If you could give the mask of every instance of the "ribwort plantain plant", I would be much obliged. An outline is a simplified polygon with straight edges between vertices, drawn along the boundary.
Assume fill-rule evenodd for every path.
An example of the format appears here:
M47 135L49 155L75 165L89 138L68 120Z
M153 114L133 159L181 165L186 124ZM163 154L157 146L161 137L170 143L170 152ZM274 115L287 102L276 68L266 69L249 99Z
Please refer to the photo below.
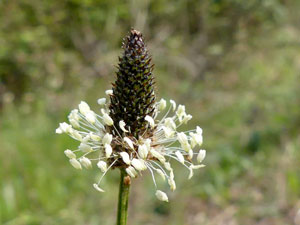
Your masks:
M156 101L154 86L153 65L142 35L139 31L132 29L123 42L123 55L119 59L118 70L116 74L117 78L111 89L105 92L108 97L97 99L100 106L100 115L91 110L88 104L82 101L76 109L72 110L68 117L70 124L64 122L56 129L56 133L65 133L81 143L77 149L63 151L75 169L91 168L94 161L103 174L97 183L92 184L98 192L104 192L100 185L103 178L109 170L118 168L120 172L120 183L117 225L125 225L127 221L127 215L129 191L131 183L131 179L135 178L145 170L150 171L156 190L155 196L160 200L168 203L168 197L166 193L157 189L156 175L167 181L172 191L176 189L175 177L170 162L174 160L179 162L189 170L189 180L193 175L193 170L204 167L202 163L207 151L201 149L196 153L192 150L197 146L201 146L203 141L202 130L198 125L194 130L179 132L178 128L192 119L192 116L186 113L184 104L177 107L174 100L167 101L163 99ZM197 164L193 164L194 155L196 155ZM179 142L179 147L174 143Z

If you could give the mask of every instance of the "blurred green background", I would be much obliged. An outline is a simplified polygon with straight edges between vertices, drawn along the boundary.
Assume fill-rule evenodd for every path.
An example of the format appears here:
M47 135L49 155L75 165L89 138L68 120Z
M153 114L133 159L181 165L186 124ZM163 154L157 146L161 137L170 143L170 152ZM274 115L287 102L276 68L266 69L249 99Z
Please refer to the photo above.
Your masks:
M133 26L143 32L154 61L158 97L173 98L179 103L186 104L187 111L194 116L190 127L200 124L204 131L204 147L207 151L206 168L198 171L192 180L185 180L188 172L180 167L176 169L177 190L173 193L168 192L171 201L167 204L158 202L154 195L155 190L149 174L133 181L129 212L129 224L212 225L294 225L294 218L300 206L300 135L300 54L300 1L284 0L176 0L172 1L160 0L131 1L111 0L56 0L48 1L26 0L0 0L0 212L0 225L111 225L115 223L119 176L118 171L112 171L102 184L107 193L101 195L93 189L92 184L99 175L97 170L79 172L71 167L63 153L66 148L76 147L77 143L66 136L57 136L54 131L59 122L65 121L68 114L81 100L85 100L96 110L96 100L103 96L113 80L122 39ZM162 189L167 190L167 184L160 183Z

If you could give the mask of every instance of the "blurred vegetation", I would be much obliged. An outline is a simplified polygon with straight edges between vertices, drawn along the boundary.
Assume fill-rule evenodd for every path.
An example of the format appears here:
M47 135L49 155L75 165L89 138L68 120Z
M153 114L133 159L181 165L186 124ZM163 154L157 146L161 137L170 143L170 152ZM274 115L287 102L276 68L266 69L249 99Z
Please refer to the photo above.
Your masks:
M208 152L205 169L196 174L194 179L186 181L186 171L177 170L177 191L170 194L171 201L168 205L156 201L150 176L135 180L131 194L129 224L216 225L247 225L258 224L271 225L293 224L293 219L300 206L299 130L300 124L300 65L299 16L300 2L289 0L210 0L170 1L163 0L129 1L114 0L108 1L85 0L47 1L21 0L1 0L0 8L0 225L27 225L42 224L49 225L114 224L118 185L118 173L114 170L104 184L104 189L108 190L103 196L94 191L91 185L98 175L97 170L80 172L72 170L63 153L64 149L71 146L76 147L76 143L67 137L55 136L54 131L60 121L64 121L69 111L77 105L80 100L86 100L96 109L96 99L101 97L114 79L115 66L122 40L131 26L144 32L154 62L158 96L166 98L173 98L187 106L187 111L194 116L193 125L199 124L204 130L204 147Z

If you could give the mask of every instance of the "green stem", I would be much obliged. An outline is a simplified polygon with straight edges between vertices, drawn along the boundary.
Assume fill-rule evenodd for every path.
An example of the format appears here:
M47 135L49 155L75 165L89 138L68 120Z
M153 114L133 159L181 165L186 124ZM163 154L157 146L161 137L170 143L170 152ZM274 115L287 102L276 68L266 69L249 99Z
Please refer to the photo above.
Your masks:
M128 207L129 191L130 187L130 182L124 169L122 169L120 170L121 174L120 178L119 195L118 209L117 220L117 225L126 225L127 221Z

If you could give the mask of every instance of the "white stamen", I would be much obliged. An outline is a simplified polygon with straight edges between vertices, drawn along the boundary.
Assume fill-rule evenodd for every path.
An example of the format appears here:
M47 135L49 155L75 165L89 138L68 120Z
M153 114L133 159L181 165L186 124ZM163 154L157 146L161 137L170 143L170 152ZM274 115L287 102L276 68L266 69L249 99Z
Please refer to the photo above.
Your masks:
M105 105L106 101L106 98L101 98L97 100L97 103L100 105Z
M131 149L134 149L133 143L128 137L124 137L124 139L123 139L128 145Z
M190 149L188 153L189 159L192 160L194 154L192 149Z
M145 159L147 157L148 153L148 149L146 145L147 144L142 144L144 145L139 145L138 149L138 153L141 158Z
M124 162L125 163L128 165L132 164L131 163L131 159L130 161L129 154L126 152L121 152L120 154L122 158L122 159Z
M176 114L178 117L178 118L182 118L185 114L185 106L183 105L179 105L177 109Z
M90 111L86 113L85 116L86 119L89 123L94 124L96 121L96 117L93 111Z
M176 151L175 153L180 163L184 164L184 160L185 162L183 155L179 152L181 151Z
M153 148L152 147L150 151L153 156L158 159L161 163L165 163L166 160L164 156Z
M71 125L75 128L80 128L80 125L78 121L74 119L70 118L69 117L69 121Z
M198 154L197 159L197 160L200 164L204 159L206 155L206 150L201 149Z
M166 162L163 164L165 168L169 171L172 171L173 169L172 170L171 166L169 162Z
M90 111L90 107L89 106L86 102L82 101L81 101L79 105L78 105L80 113L84 115L86 115L86 113Z
M196 130L197 134L202 135L203 132L202 127L201 129L198 125L196 128Z
M166 118L165 121L165 123L164 123L166 127L170 128L174 130L176 130L176 125L173 119L171 118Z
M136 159L134 158L131 163L136 170L141 171L147 169L146 164L145 166L144 160L140 159Z
M137 171L133 168L135 167L129 166L130 167L126 168L126 171L129 176L135 178L137 175Z
M106 192L97 185L99 184L94 183L93 186L97 191L102 192Z
M88 158L84 157L83 157L79 159L80 163L87 169L91 168L92 166L91 162Z
M113 90L106 90L105 93L107 95L113 95Z
M73 127L65 122L59 124L59 128L56 129L56 133L60 134L63 133L71 133L73 129L71 128Z
M91 136L89 134L85 136L82 140L82 142L87 143L91 138Z
M199 169L205 167L205 165L201 164L199 165L191 165L190 167L193 169Z
M156 196L158 200L168 202L168 196L166 195L167 194L159 190L157 190L155 196L156 194Z
M74 158L75 160L76 156L73 152L74 151L72 151L68 149L64 151L65 155L70 159L73 159Z
M81 164L79 163L77 159L73 158L69 160L70 163L74 168L78 169L82 169Z
M114 124L113 120L112 119L107 113L103 113L103 121L106 125L111 126Z
M112 135L108 133L106 133L103 138L102 141L103 145L107 144L110 145L112 141Z
M80 135L80 133L76 130L72 130L71 135L72 137L80 141L84 140L82 139L82 135Z
M99 161L97 164L97 166L104 174L107 170L107 163L104 161Z
M170 186L171 191L175 191L176 189L176 184L173 178L170 177L168 180L168 183Z
M152 143L151 139L146 139L144 142L146 146L148 151L150 151L151 145L151 141Z
M194 173L193 174L193 169L190 165L189 170L189 174L188 179L191 179L193 177Z
M112 148L110 144L105 144L105 150L106 158L109 158L111 156L112 152Z
M89 133L91 134L89 134L92 140L95 141L100 141L101 139L101 137L91 132Z
M119 127L120 127L122 131L127 132L129 131L125 128L126 123L125 125L125 123L122 119L120 122L119 120Z
M155 123L153 118L151 116L147 115L145 118L146 121L150 124L151 128L154 128L155 127Z
M187 136L182 132L181 132L177 134L178 141L182 144L184 144L188 142Z
M158 107L160 111L163 111L166 107L166 100L162 99L161 99L158 104Z
M82 152L87 153L92 151L92 149L89 145L85 143L81 143L79 146L79 148Z
M176 108L176 102L174 100L170 100L170 103L172 104L172 108L174 112Z
M155 171L161 176L164 181L166 179L165 176L165 175L161 169L156 169Z
M188 115L185 114L183 118L182 123L187 124L188 121L192 119L192 115L188 114Z
M176 132L168 127L163 126L162 128L164 132L166 138L170 138L174 136L175 133Z

